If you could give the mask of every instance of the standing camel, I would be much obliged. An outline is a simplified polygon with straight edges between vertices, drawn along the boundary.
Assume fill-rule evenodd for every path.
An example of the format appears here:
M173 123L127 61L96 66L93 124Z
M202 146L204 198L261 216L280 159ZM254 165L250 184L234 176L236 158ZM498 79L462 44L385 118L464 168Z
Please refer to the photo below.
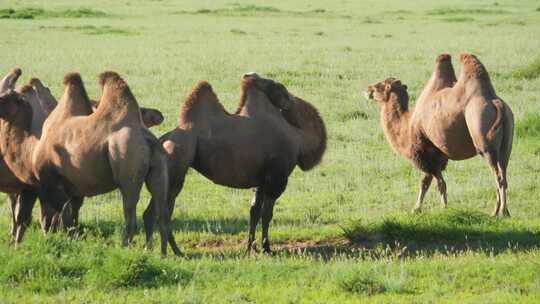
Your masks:
M449 159L454 160L464 160L479 154L485 158L496 178L497 200L493 215L509 216L506 194L507 186L506 171L512 147L514 120L510 107L496 95L487 71L482 63L472 54L461 54L460 59L462 67L460 76L457 83L450 55L444 54L437 58L435 71L422 92L413 111L409 110L407 87L394 77L369 86L366 93L370 99L376 100L381 107L381 122L386 137L396 152L410 160L424 173L414 211L420 211L424 197L434 177L436 179L442 202L446 207L447 203L446 184L442 175Z
M326 148L326 131L324 123L317 110L309 103L290 94L283 85L252 73L243 76L241 87L241 100L235 114L228 114L218 99L209 83L202 81L197 85L182 107L178 127L162 136L160 140L167 153L171 186L170 202L171 214L177 196L181 191L188 168L191 167L215 183L232 188L257 188L251 202L249 234L247 252L255 248L255 234L258 223L262 218L262 247L265 253L270 253L269 226L273 216L273 208L276 201L284 191L287 185L289 175L297 165L303 170L309 170L316 166L321 160ZM152 200L144 215L146 232L152 234L153 216Z
M85 196L93 196L119 189L122 196L126 230L123 244L127 245L132 242L136 229L136 205L139 199L141 187L145 183L154 200L159 219L161 238L161 251L164 256L167 252L167 241L170 234L170 217L167 204L168 184L167 166L164 152L157 140L143 124L138 104L129 87L117 73L105 72L100 75L100 82L102 93L98 108L92 113L92 107L79 74L75 73L69 74L64 79L65 89L62 101L49 116L44 125L43 134L33 158L34 172L44 189L55 189L60 188L71 197L71 206L75 209L74 214L78 214L78 210ZM152 238L147 238L147 246L151 246ZM175 254L180 254L176 247L172 247Z
M32 209L38 196L40 197L41 207L41 224L44 232L48 232L66 197L57 193L48 196L52 201L40 195L39 186L33 175L31 163L32 154L41 133L41 126L47 114L37 99L37 94L30 84L25 86L19 92L14 90L15 83L21 74L21 69L15 69L1 81L0 86L4 91L0 93L0 188L2 192L8 192L11 205L12 219L11 237L17 244L22 240L25 229L30 223Z

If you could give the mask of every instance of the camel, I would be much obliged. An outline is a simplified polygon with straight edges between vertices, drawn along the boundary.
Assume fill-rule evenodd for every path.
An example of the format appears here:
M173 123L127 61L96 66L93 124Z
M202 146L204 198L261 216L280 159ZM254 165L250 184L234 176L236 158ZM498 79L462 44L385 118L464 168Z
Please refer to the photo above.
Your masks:
M37 78L32 78L29 83L34 90L27 91L34 96L26 96L32 106L33 112L32 129L36 136L40 137L44 121L56 107L58 103L56 99L51 93L48 87L44 86L42 82ZM164 118L162 114L159 110L151 108L140 107L141 117L145 127L150 128L159 125L163 122ZM41 218L44 231L48 231L52 222L55 229L58 224L55 217L58 216L57 211L53 208L47 208L47 206L43 206L42 209L43 210ZM71 213L65 213L63 218L64 228L70 228L77 225L79 216L78 210L82 201L78 204L75 202L71 202L70 208ZM92 112L96 111L99 102L95 100L90 100L92 108Z
M493 216L509 216L506 193L507 189L507 168L512 147L514 124L513 114L509 106L496 94L486 69L476 56L469 54L461 54L460 59L462 67L459 79L455 77L450 55L442 54L437 58L435 71L420 95L413 111L408 109L408 99L407 86L397 79L389 78L368 87L366 95L378 102L381 107L381 123L387 139L395 151L413 162L424 174L415 206L413 212L419 212L425 196L433 179L436 178L443 205L447 207L447 194L446 185L442 173L446 167L448 160L463 160L471 158L478 154L485 158L496 178L497 198Z
M67 74L64 80L65 89L61 102L50 114L44 125L42 137L33 155L34 172L44 190L61 188L71 199L71 208L75 208L74 214L78 214L78 209L84 197L97 195L119 189L122 195L126 228L123 245L127 246L132 242L136 229L136 205L144 182L152 195L159 218L161 238L161 254L167 255L167 241L174 243L170 237L170 217L167 204L168 180L165 154L157 140L143 124L138 104L126 82L116 72L105 72L100 75L102 94L98 108L93 113L91 103L87 95L80 75L76 73ZM152 238L147 238L146 245L151 247ZM174 254L181 254L173 247Z
M11 236L17 245L22 239L26 228L30 222L32 209L37 197L40 196L41 210L41 223L43 231L47 232L53 223L58 213L61 202L67 198L60 196L52 196L54 201L47 201L39 195L38 186L32 174L31 161L31 154L41 133L41 124L45 115L45 111L40 105L37 99L36 93L29 84L18 91L14 90L15 85L22 72L19 68L15 68L0 82L0 88L5 91L0 92L0 142L0 152L2 156L0 160L0 190L9 194L12 216Z
M0 188L4 189L8 193L11 204L12 218L12 226L11 233L12 237L17 243L21 241L24 234L24 230L31 220L31 211L35 203L35 199L39 196L35 191L36 185L20 184L17 178L5 163L2 157L0 164ZM13 95L12 98L22 98L26 103L21 101L15 105L22 103L29 104L31 109L31 126L28 134L35 137L40 138L44 121L57 104L56 100L48 88L37 78L32 78L29 83L18 90L19 95ZM57 209L60 204L59 200L66 200L67 198L59 193L55 193L53 206L40 197L41 209L41 215L40 219L42 230L46 233L52 228L56 229L58 224L59 209ZM148 127L159 125L163 120L163 116L159 110L148 108L141 108L141 114L144 124ZM15 85L22 72L19 68L15 68L9 74L4 77L0 83L0 88L6 91L15 90ZM12 143L5 143L1 152L6 154L8 150L19 151L16 147L12 147ZM12 162L11 166L18 166L28 161L25 157L17 163ZM25 108L28 112L29 108L21 106L18 115L23 115ZM28 167L18 169L24 172ZM3 138L9 138L4 133ZM29 153L23 153L20 155L29 155ZM26 134L23 131L18 134ZM22 141L20 138L16 143ZM78 220L78 213L75 220ZM3 128L3 132L8 128ZM69 222L74 222L72 218ZM20 190L23 186L24 191ZM12 185L20 185L15 187ZM31 183L36 182L32 180Z
M272 80L263 78L254 73L243 75L241 86L241 101L235 113L230 115L219 101L210 84L205 81L200 81L182 107L178 127L162 136L160 140L168 156L169 174L171 183L169 201L171 214L174 207L174 201L182 189L186 173L190 166L216 184L239 189L256 188L255 194L251 202L250 223L247 251L255 250L255 233L258 223L262 218L262 247L265 253L270 253L269 226L273 216L273 208L276 201L284 191L287 185L289 176L297 165L304 171L309 170L319 164L326 149L326 131L324 123L317 110L309 103L289 93L283 85ZM144 214L146 233L152 234L153 216L152 200Z

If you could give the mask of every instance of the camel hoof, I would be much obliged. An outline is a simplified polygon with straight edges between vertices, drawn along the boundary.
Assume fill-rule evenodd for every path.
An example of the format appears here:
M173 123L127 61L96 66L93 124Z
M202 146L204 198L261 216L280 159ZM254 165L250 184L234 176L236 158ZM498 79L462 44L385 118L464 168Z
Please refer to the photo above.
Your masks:
M144 250L148 251L152 251L154 247L154 246L153 242L146 242L146 244L144 246Z
M420 214L421 212L421 208L413 208L412 211L413 214Z

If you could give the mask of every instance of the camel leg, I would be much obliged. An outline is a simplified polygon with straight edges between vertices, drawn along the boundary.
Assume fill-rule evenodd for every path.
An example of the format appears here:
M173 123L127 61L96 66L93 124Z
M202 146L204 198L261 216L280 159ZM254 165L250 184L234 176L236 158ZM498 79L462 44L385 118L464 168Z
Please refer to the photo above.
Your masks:
M160 230L161 240L161 252L163 256L167 256L167 245L170 244L174 254L178 256L182 254L176 243L171 228L171 220L173 204L169 198L172 197L169 192L169 178L167 164L164 155L159 152L154 150L152 152L151 167L146 178L146 184L147 188L151 194L153 203L147 209L151 213L147 213L145 220L149 220L153 223L156 217L151 215L153 211L158 214L158 222ZM147 231L147 246L151 246L152 236L152 228L145 222L145 226L150 228L150 231ZM178 191L175 196L180 192Z
M267 167L268 169L265 180L265 184L263 188L264 196L261 213L262 221L262 248L265 253L271 253L269 235L269 226L273 216L273 209L276 201L285 190L288 182L288 172L284 169L283 164L278 158L268 163Z
M57 187L53 186L48 186L42 185L42 188L39 190L38 195L40 201L41 211L41 224L42 230L46 233L51 230L54 232L58 230L61 220L61 212L69 198L64 192Z
M441 196L441 203L442 203L444 208L446 208L448 204L447 199L447 190L446 183L442 175L442 173L440 173L436 175L435 176L437 180L437 185L439 192Z
M507 190L508 184L507 186L506 168L499 163L498 166L499 171L499 175L497 179L499 199L500 201L500 206L499 215L506 216L510 216L510 213L507 206Z
M143 221L145 226L146 238L146 243L145 247L149 250L153 247L153 229L156 219L156 206L153 198L152 197L149 203L143 214ZM170 186L171 188L168 199L169 217L171 218L174 211L175 203L176 198L182 190L184 182L184 176L179 183ZM176 243L171 229L170 228L169 239L169 244L176 255L181 255L181 252Z
M126 228L125 235L123 241L123 246L127 246L132 243L137 228L136 223L136 206L139 199L141 186L136 185L132 185L128 187L123 187L120 189L122 194L124 218L126 223Z
M17 244L21 242L25 231L27 227L31 221L32 210L37 198L37 194L32 191L23 190L20 195L17 203L16 218L16 224L15 243Z
M145 249L150 250L153 248L153 227L155 223L156 212L155 208L156 208L154 201L154 198L151 198L149 203L143 214L143 223L145 227L146 239Z
M57 211L53 208L46 202L42 199L40 197L40 204L41 208L40 215L40 221L42 230L45 234L49 232L53 223L53 219Z
M264 253L271 253L270 243L269 238L269 226L271 221L273 217L273 210L276 199L270 198L272 197L265 196L264 201L262 205L262 246Z
M496 179L497 195L497 200L495 208L492 214L494 216L510 216L506 203L506 191L507 185L506 178L506 174L505 170L500 170L502 169L499 161L498 153L492 149L488 149L488 151L480 153L488 163Z
M251 203L250 214L250 226L246 254L249 254L252 249L255 249L255 238L256 228L261 217L261 209L263 202L264 197L263 192L261 187L258 187L255 192L252 199Z
M11 207L12 221L12 225L10 234L12 239L13 239L14 241L17 228L16 221L16 215L17 205L18 195L16 194L9 194L10 205Z
M428 173L424 173L424 177L422 178L416 204L414 208L413 209L413 213L419 213L421 210L421 206L423 202L425 195L427 192L431 184L433 177L433 175Z

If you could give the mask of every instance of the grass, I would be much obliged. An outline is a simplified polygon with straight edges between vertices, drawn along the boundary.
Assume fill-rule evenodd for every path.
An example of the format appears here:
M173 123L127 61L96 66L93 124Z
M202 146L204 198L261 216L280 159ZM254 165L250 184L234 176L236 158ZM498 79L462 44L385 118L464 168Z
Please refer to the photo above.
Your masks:
M159 108L165 115L164 124L151 130L158 136L175 127L181 104L198 80L209 80L227 110L235 109L239 96L239 78L251 70L284 83L292 93L316 105L328 125L328 150L321 165L310 172L293 171L286 191L276 204L270 234L275 256L245 255L251 191L225 188L212 183L194 171L189 172L173 216L173 232L186 257L161 259L158 248L145 251L142 227L130 248L120 247L124 226L121 197L118 192L88 198L81 210L81 226L74 241L62 233L43 236L37 225L39 207L35 208L33 222L21 246L15 249L9 240L10 212L6 196L0 197L0 303L361 303L535 303L540 295L538 177L540 173L539 80L535 66L540 46L540 24L536 1L486 3L481 6L466 1L418 2L414 11L409 3L382 1L369 2L287 1L254 2L242 1L129 1L129 5L108 1L58 1L37 7L35 1L22 0L0 6L2 34L0 73L19 65L23 71L20 84L38 76L57 98L63 93L62 77L69 71L80 71L90 97L100 96L96 75L105 70L117 70L129 84L140 105ZM461 71L457 59L464 50L478 55L487 67L498 95L511 106L516 118L516 134L508 174L510 219L494 219L489 216L495 205L494 178L482 157L450 163L445 173L449 194L449 210L441 209L435 185L428 193L422 215L410 214L422 174L389 148L380 126L378 105L362 97L367 86L392 75L408 85L412 104L430 75L438 53L452 53L456 72ZM150 195L143 190L137 210L139 225ZM76 13L81 7L91 8L90 12Z
M518 122L516 130L517 137L519 138L536 140L540 140L540 113L527 113L522 120Z
M55 11L50 11L40 8L24 7L26 8L12 9L14 8L0 9L0 19L24 19L47 18L77 18L104 17L108 15L102 11L85 8L68 9Z
M513 72L513 77L517 78L518 79L534 79L540 77L540 57L536 59L536 60L529 64L518 68Z
M438 9L433 9L427 12L428 15L494 15L509 14L509 12L505 10L497 9L489 9L467 8L436 8Z
M129 29L105 25L101 26L87 25L82 25L80 26L59 26L41 27L44 29L53 29L67 31L77 31L89 35L104 35L108 34L123 35L137 35L138 32Z

